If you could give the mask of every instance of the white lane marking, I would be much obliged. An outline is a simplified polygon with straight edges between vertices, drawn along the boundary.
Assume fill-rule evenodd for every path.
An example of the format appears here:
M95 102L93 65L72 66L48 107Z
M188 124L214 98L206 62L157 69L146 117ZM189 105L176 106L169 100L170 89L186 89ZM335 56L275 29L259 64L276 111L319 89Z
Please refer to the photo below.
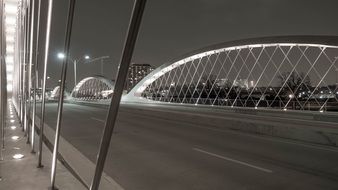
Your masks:
M286 140L278 139L275 139L279 137L267 136L261 136L257 135L247 134L244 132L240 132L232 131L229 129L227 130L226 128L225 130L213 128L206 127L200 126L195 126L193 127L215 131L225 133L229 133L246 136L253 138L269 141L282 143L287 144L295 145L304 147L306 148L319 150L332 152L337 153L338 153L338 150L333 148L327 147L322 147L318 145L305 144L301 142L293 142L290 140L291 141Z
M244 162L230 158L216 154L210 152L197 148L193 148L193 150L212 156L222 159L232 162L243 165L249 167L259 170L264 172L271 173L274 171L267 169L257 166Z
M104 120L92 117L91 118L91 119L104 123L106 122Z

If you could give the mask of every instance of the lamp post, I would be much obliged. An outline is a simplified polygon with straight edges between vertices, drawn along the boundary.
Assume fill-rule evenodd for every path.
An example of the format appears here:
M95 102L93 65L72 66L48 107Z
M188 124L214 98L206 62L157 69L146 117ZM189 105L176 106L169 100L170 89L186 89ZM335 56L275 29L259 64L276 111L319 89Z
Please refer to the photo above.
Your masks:
M78 85L77 84L77 63L82 60L84 59L85 60L89 60L90 58L90 56L88 55L84 55L84 56L77 59L73 59L69 57L66 58L69 59L72 63L73 61L74 69L74 86ZM63 59L67 57L63 54L65 53L58 53L57 57L62 60Z

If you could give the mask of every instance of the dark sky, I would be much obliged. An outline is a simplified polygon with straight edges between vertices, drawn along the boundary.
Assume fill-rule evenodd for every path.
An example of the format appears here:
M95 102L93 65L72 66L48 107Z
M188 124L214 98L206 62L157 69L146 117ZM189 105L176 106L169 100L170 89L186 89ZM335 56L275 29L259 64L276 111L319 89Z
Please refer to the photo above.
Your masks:
M337 22L338 14L338 0L148 0L133 60L136 63L148 63L157 67L164 63L188 52L212 44L234 40L254 37L280 35L338 35L338 26ZM77 3L73 31L71 53L73 58L78 58L85 54L95 57L110 55L110 59L105 61L104 76L111 78L115 77L116 70L120 57L131 11L133 4L133 0L79 0ZM54 0L54 9L49 64L49 74L52 80L48 84L53 86L60 77L61 62L57 60L56 55L58 51L62 51L65 26L66 12L68 8L67 0ZM88 76L100 74L100 66L99 61L91 64L79 64L78 80ZM73 68L70 64L68 79L69 87L72 88L73 80Z

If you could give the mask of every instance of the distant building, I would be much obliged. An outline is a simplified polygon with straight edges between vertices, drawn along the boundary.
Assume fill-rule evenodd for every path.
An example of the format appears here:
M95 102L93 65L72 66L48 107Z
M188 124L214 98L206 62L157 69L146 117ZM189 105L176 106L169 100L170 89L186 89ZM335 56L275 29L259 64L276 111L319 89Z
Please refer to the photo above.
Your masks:
M129 68L128 72L128 76L125 87L126 90L129 91L139 82L147 75L155 69L149 64L138 64L132 63Z
M238 80L234 80L233 85L234 86L241 87L239 88L244 88L248 89L249 87L248 80L246 79L236 79Z

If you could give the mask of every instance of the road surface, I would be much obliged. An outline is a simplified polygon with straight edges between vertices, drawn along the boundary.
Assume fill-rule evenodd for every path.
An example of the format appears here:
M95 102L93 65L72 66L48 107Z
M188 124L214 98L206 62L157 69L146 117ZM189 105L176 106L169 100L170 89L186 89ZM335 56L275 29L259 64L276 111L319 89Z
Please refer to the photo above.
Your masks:
M149 106L143 105L123 104L120 109L116 126L105 167L105 172L127 190L216 190L225 189L234 190L255 189L259 190L296 189L310 190L315 189L338 189L338 149L283 139L245 133L238 131L227 130L213 125L194 121L192 116L211 117L216 120L225 117L236 119L263 119L256 116L219 112L212 114L207 110L203 111L196 108L191 108L154 105ZM108 108L103 106L95 106L71 104L65 103L64 108L64 115L61 135L91 160L95 162L106 114ZM46 123L55 129L57 103L48 103L46 107ZM265 118L266 122L284 122L288 126L287 119L280 121L275 118ZM233 125L233 122L224 122L224 125ZM295 120L299 124L306 122Z

